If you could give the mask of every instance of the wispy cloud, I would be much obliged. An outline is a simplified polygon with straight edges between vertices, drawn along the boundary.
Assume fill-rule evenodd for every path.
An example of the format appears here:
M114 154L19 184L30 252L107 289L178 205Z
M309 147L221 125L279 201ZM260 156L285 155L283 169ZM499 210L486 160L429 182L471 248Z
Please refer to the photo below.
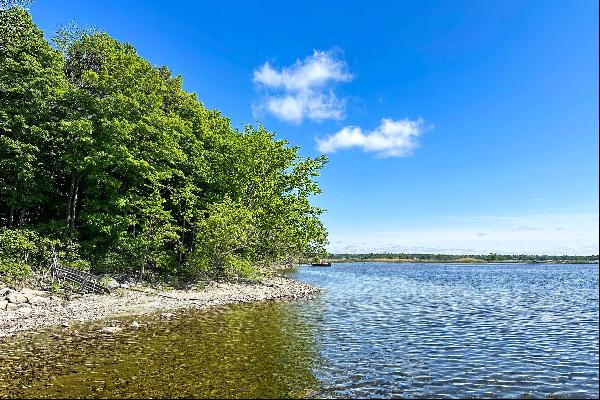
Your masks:
M558 213L556 214L536 214L516 216L491 217L483 216L456 216L445 218L438 218L434 221L424 222L399 221L390 219L375 226L365 227L329 227L332 243L327 247L330 252L356 252L360 253L379 252L428 252L456 254L487 254L493 252L505 254L521 254L582 255L599 254L599 236L598 213Z
M401 157L410 155L415 148L418 147L418 139L425 130L425 126L422 119L412 120L407 119L399 120L394 120L390 118L383 118L379 126L371 131L364 131L361 127L355 126L348 126L344 128L336 133L321 139L317 139L317 147L319 151L326 153L333 153L340 149L359 148L366 152L374 152L381 157Z
M260 114L266 111L281 119L289 122L298 123L302 122L305 118L317 121L329 119L343 120L346 100L335 94L331 85L338 82L347 82L353 79L353 75L349 71L346 62L338 57L338 52L332 51L321 51L315 50L312 55L307 57L279 70L267 62L254 72L253 81L265 91L265 95L258 105L254 107L255 114Z

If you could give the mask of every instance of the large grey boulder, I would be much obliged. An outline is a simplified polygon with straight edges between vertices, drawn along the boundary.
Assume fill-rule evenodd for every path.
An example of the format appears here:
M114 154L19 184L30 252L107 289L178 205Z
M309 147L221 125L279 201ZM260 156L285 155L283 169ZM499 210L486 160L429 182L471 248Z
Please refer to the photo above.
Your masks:
M6 296L6 300L7 300L11 303L17 304L26 303L28 299L27 298L26 296L18 292L14 291L10 291L8 295Z
M8 303L6 307L6 311L11 311L20 310L23 308L29 308L29 305L26 303Z
M115 279L111 277L108 281L104 286L111 290L114 289L119 288L120 286L119 282Z

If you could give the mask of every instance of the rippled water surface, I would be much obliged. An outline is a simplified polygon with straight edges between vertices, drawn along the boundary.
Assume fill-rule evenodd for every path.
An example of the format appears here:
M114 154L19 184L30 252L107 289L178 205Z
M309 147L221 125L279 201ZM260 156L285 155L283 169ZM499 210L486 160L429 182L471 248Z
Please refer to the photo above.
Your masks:
M457 265L368 263L364 264L339 264L329 268L299 267L291 276L326 289L317 299L224 307L218 310L189 312L163 322L156 316L135 319L142 325L110 336L96 333L106 322L77 327L78 332L59 330L0 340L0 397L346 397L408 397L465 398L469 397L598 398L599 310L597 265Z

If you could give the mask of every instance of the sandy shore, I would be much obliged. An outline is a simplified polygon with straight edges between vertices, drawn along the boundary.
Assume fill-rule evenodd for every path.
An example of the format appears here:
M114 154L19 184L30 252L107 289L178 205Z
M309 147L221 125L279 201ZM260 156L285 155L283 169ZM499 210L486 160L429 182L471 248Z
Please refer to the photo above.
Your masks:
M59 325L67 326L73 323L104 319L104 318L128 315L138 315L179 310L189 308L203 308L235 303L241 303L285 299L305 298L317 293L319 289L304 283L280 276L264 278L261 283L253 284L229 283L212 283L201 290L157 290L144 287L120 288L107 295L83 295L67 301L47 292L27 290L17 291L4 288L0 294L0 337L10 336L18 332Z

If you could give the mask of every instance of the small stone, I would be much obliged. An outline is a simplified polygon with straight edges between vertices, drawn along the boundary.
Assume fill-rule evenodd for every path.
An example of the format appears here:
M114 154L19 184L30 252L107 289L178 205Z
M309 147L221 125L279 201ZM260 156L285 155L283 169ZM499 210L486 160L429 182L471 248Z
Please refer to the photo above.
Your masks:
M101 330L101 332L106 333L110 333L110 334L118 332L122 330L122 328L118 327L114 327L111 326L107 327L103 327Z
M46 303L50 301L48 298L39 296L32 296L34 297L29 297L29 303L33 305L34 304L39 304Z
M6 308L9 303L7 300L0 300L0 310L2 311L6 310Z
M167 313L161 313L161 317L164 318L169 318L173 317L174 314L172 313L165 312Z
M26 316L31 314L33 310L32 309L31 307L25 306L26 307L21 307L18 311L21 316Z
M131 324L131 327L134 328L139 328L140 326L140 325L137 321L133 321Z
M8 294L11 290L11 289L7 287L4 287L0 289L0 297L3 297Z
M29 298L34 296L41 297L49 297L50 293L45 291L37 290L26 288L24 288L19 292Z
M6 300L7 300L11 303L18 304L27 302L27 297L24 295L14 291L10 291L10 293L6 296Z
M125 283L121 284L120 283L120 288L122 288L126 289L130 288L130 285Z

